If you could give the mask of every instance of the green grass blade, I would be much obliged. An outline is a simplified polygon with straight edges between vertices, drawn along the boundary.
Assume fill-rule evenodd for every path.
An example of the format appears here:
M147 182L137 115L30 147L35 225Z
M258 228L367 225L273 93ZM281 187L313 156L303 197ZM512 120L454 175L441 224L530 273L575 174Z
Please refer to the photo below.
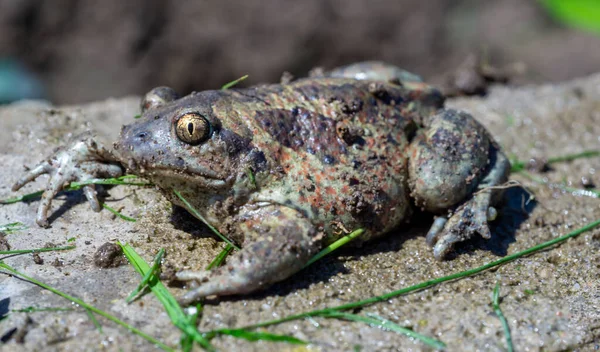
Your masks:
M27 229L27 226L19 222L12 222L14 223L9 223L4 225L0 225L0 232L3 232L7 234L18 231L22 230Z
M15 197L3 200L0 200L0 204L11 204L19 202L24 202L41 197L44 191L40 190L41 191L38 191L20 196Z
M205 348L212 349L212 347L208 342L195 328L195 317L188 318L183 311L175 299L158 280L156 276L152 275L147 283L164 306L174 325L175 325L184 331L184 335L181 340L182 349L189 349L189 339L196 335L196 341L200 338L206 343L201 345ZM269 341L286 342L296 344L306 344L306 342L290 336L273 334L264 332L255 332L236 329L223 329L218 332L222 335L227 335L252 341L256 341L260 340ZM146 275L152 271L146 262L135 252L131 246L121 244L125 255L140 274ZM227 253L233 249L228 245L219 255L217 259L224 253ZM201 310L201 306L197 308L197 315ZM162 292L163 289L156 289L160 286L167 292ZM192 328L194 333L190 334ZM216 336L213 333L212 337Z
M181 330L186 335L191 337L205 349L211 351L215 350L213 346L198 332L195 326L191 324L189 319L177 301L155 275L149 280L148 285L157 298L163 305L167 313L173 324ZM118 243L121 247L125 255L138 273L143 277L151 270L150 266L140 257L130 245Z
M258 323L242 327L241 329L247 329L263 327L277 324L294 320L317 316L335 311L340 311L359 308L379 302L386 301L392 298L412 292L428 288L444 282L450 281L475 275L488 269L502 265L523 257L564 242L569 239L600 226L600 219L588 224L565 235L518 252L476 268L419 283L402 289L390 292L386 294L372 297L367 299L318 310L295 314L278 319ZM210 332L218 332L218 329Z
M256 179L254 174L251 168L248 168L244 171L246 171L246 174L250 182L253 186L255 188L257 188Z
M101 325L93 314L89 309L85 309L86 312L88 316L100 334L103 334L102 326Z
M592 158L600 156L600 150L589 150L578 153L570 154L561 156L553 157L547 159L546 164L549 165L562 162L567 162L579 159L586 158ZM520 160L516 158L512 158L510 162L511 162L511 172L517 172L525 170L527 162Z
M39 307L29 306L29 307L18 309L11 309L11 312L20 313L25 313L44 312L48 311L52 312L67 311L71 311L75 310L73 308L55 307Z
M221 87L221 90L226 90L231 88L249 77L248 75L245 75L235 80L228 83L227 83Z
M499 301L499 295L500 287L498 282L493 291L493 297L492 302L493 308L496 314L500 320L504 331L507 347L508 352L513 352L514 350L510 329L507 321L500 308Z
M185 205L188 211L190 212L199 219L220 238L227 243L237 250L241 249L237 246L225 236L222 234L213 226L190 204L177 190L172 190L175 194Z
M194 340L192 337L185 334L182 334L181 338L180 339L180 344L182 351L187 352L191 352L193 348Z
M568 25L600 34L600 3L596 0L540 0L540 2L548 11L548 12L558 20Z
M29 249L23 250L16 250L0 251L0 255L11 255L18 254L37 253L55 251L70 250L76 248L76 246L68 246L64 247L44 248Z
M132 174L128 174L115 178L118 180L122 181L130 179L139 179L140 177L140 176Z
M305 264L303 268L305 268L332 252L351 241L362 235L366 229L360 228L341 238L335 242L331 244L322 250L313 257Z
M128 324L109 314L95 307L90 305L82 300L62 292L52 287L22 273L18 271L2 261L0 261L0 267L14 275L31 282L43 288L68 300L103 317L125 328L155 345L160 348L166 351L174 351L172 348Z
M152 184L148 182L129 182L126 180L140 177L133 175L125 175L117 178L97 179L92 179L80 182L72 182L69 186L64 188L63 191L71 191L78 190L87 185L93 184L100 185L119 185L142 186L151 186ZM0 204L11 204L19 202L23 202L39 198L43 194L44 190L40 190L28 194L11 198L4 200L0 200Z
M590 158L599 157L600 155L600 150L588 150L582 152L573 154L569 154L562 156L561 156L549 158L548 157L547 164L552 164L561 162L565 162L572 161L577 159L586 158Z
M153 276L158 276L159 274L160 267L165 251L162 247L155 257L152 265L150 269L143 277L141 281L135 290L129 295L125 301L129 304L145 287L147 287L150 280Z
M79 182L73 182L64 190L77 190L87 185L92 185L90 184L99 185L118 185L141 186L151 186L152 184L146 181L142 182L130 182L126 180L134 178L140 178L134 175L125 175L117 178L106 178L104 179L100 178L96 178L83 181Z
M245 329L220 329L216 335L214 334L208 336L213 337L217 335L228 335L237 338L245 339L245 340L253 342L263 340L261 341L280 342L284 342L292 344L300 344L304 345L309 343L307 342L291 336L274 334L266 332L257 332L249 331Z
M189 336L185 334L182 334L182 336L180 340L180 344L182 349L184 352L188 352L192 351L193 347L194 340L192 336ZM198 317L199 317L203 309L201 304L197 304L195 312L190 315L189 318L190 324L193 326L197 326Z
M137 221L135 218L129 217L121 213L115 209L109 206L105 203L101 203L102 207L106 209L117 216L118 217L124 220L131 222L135 222Z
M519 172L525 169L526 164L527 163L516 158L511 158L510 160L511 168L510 172L513 173Z
M221 265L225 259L233 249L233 247L229 244L227 244L225 248L219 253L207 267L206 270L210 270Z
M401 326L383 318L375 316L365 316L335 311L331 312L320 314L321 317L336 318L345 320L361 322L381 328L396 332L418 340L433 348L440 350L446 348L446 344L438 340L418 333L410 329Z

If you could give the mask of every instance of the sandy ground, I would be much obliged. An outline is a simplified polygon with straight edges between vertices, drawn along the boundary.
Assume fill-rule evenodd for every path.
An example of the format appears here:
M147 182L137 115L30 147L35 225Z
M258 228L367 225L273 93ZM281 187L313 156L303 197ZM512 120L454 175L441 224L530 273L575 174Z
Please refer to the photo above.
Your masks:
M447 343L449 350L505 351L502 327L490 304L492 290L498 281L501 286L501 305L510 327L517 351L597 350L600 346L600 229L586 233L559 246L466 279L458 280L367 307L354 313L378 315ZM323 307L338 305L399 289L422 281L473 268L559 236L600 218L600 200L591 197L576 196L545 185L537 185L517 175L512 178L525 184L535 195L537 201L523 205L527 193L511 188L493 228L494 238L489 242L479 239L461 245L451 261L436 262L423 238L431 219L425 216L382 239L359 248L347 248L266 291L251 296L207 301L199 328L235 327ZM109 312L171 346L177 346L180 334L151 294L128 306L123 301L140 280L130 265L104 269L94 265L93 255L103 243L118 241L130 243L149 261L160 247L167 248L166 266L198 268L206 266L224 246L182 211L173 212L170 205L155 190L120 186L108 190L106 203L141 221L130 223L114 217L106 211L92 213L79 191L61 195L54 203L51 229L41 229L33 223L38 201L0 206L0 224L21 221L29 228L5 236L12 250L74 243L75 250L40 254L44 264L35 264L32 254L0 257L12 267ZM519 88L495 87L487 98L466 98L449 101L449 105L472 112L486 125L508 153L523 159L548 157L600 148L600 74L562 84ZM9 314L0 324L0 337L7 340L0 350L62 351L81 350L152 350L152 344L99 317L104 332L100 334L84 311L67 301L28 282L3 273L0 277L0 315ZM38 103L21 103L1 108L0 155L0 199L11 197L10 186L24 170L23 165L32 166L72 135L91 127L110 140L118 134L119 126L132 120L138 109L138 98L124 98L85 105L56 108ZM251 342L227 337L217 338L212 342L221 350L282 350L349 351L427 350L425 346L402 335L359 323L318 318L295 321L268 328L271 333L289 334L312 343L305 349L281 343ZM600 185L600 158L557 164L539 177L581 188L583 179ZM74 311L22 313L10 311L30 307L73 307ZM44 177L21 191L30 192L44 187ZM174 295L181 295L182 289L172 288Z

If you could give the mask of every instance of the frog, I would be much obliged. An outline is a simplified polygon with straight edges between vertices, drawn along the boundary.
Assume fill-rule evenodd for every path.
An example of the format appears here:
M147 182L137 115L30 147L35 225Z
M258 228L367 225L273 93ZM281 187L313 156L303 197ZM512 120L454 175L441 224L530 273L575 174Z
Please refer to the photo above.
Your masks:
M79 136L28 172L14 184L14 191L43 174L50 176L38 208L36 223L46 228L53 197L71 182L133 174L149 180L175 205L197 209L196 217L217 229L242 249L230 255L225 265L208 271L179 271L175 276L193 287L179 298L183 304L190 304L205 297L249 294L295 275L320 250L357 228L365 230L356 243L363 243L389 233L400 234L417 210L432 213L436 217L425 238L436 259L444 260L457 244L479 235L488 240L492 236L488 223L497 217L495 205L501 197L501 186L508 178L510 163L500 147L483 125L467 112L445 108L445 97L435 88L391 64L367 62L350 65L281 84L263 84L251 87L194 92L182 98L170 87L157 87L148 92L141 101L141 118L122 128L119 138L111 147L98 142L92 132ZM86 185L82 190L94 211L101 210L94 185ZM175 191L190 203L185 204Z

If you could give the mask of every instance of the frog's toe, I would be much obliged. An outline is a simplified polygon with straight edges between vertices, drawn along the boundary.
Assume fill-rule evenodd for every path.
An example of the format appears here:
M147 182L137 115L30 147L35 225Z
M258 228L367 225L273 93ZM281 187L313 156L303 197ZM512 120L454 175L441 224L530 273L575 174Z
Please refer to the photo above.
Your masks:
M446 256L453 248L455 243L460 242L463 240L459 234L453 233L448 233L437 241L433 247L434 257L439 261L443 260Z
M191 271L181 271L176 274L176 278L181 281L187 281L191 282L190 287L193 288L177 300L183 305L188 305L204 297L217 294L222 291L222 288L213 281L212 283L209 278L211 275L211 271Z
M176 273L176 278L181 281L197 281L201 282L207 279L210 275L210 271L198 271L184 270Z
M266 279L261 280L257 280L257 276L261 277L259 273L250 272L251 268L242 267L235 263L234 265L230 265L210 271L183 271L176 273L177 279L183 281L192 281L192 287L194 287L179 299L180 304L187 305L207 296L218 296L249 293L263 286Z
M493 217L489 215L495 214L495 209L489 211L487 206L483 206L472 200L462 205L443 226L443 230L439 230L440 224L435 223L427 236L427 240L429 245L434 247L434 255L436 259L443 260L447 254L451 251L456 243L470 239L477 233L487 239L491 238L491 234L488 225L488 220Z
M186 306L191 304L205 297L222 294L224 292L222 283L220 283L217 281L210 281L202 283L197 287L192 289L182 296L178 298L178 301L181 305Z
M34 168L30 170L13 185L11 189L13 192L17 191L25 185L30 182L34 180L41 175L49 172L50 165L48 161L44 161L38 165Z
M440 216L435 218L434 222L431 227L427 234L426 239L427 244L430 246L434 246L443 232L444 227L448 220L446 217L444 217Z
M36 223L40 226L45 228L49 227L48 217L48 213L50 209L52 203L52 199L58 194L63 187L63 183L61 179L52 176L48 182L47 186L42 195L36 218Z
M78 177L81 180L85 180L95 178L113 178L120 177L123 173L121 166L116 164L104 163L92 161L92 162L81 163L80 167L81 171ZM75 169L72 173L76 174Z
M98 212L102 209L102 208L97 198L97 193L94 185L87 185L83 187L84 196L85 195L93 211Z
M178 303L183 306L188 306L195 302L196 302L203 298L207 296L204 292L200 291L197 290L200 288L197 288L187 292L186 294L182 296L177 299Z

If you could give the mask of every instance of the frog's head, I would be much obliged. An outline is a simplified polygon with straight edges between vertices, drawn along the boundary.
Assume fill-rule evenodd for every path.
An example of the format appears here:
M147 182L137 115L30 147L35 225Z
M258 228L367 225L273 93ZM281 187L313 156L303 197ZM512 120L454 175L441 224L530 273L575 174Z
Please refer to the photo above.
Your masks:
M134 173L149 179L168 194L175 190L193 198L195 206L204 207L230 194L232 189L237 193L247 193L252 190L252 185L255 181L251 173L266 169L264 156L252 146L252 135L239 124L221 120L228 118L213 113L212 105L226 98L226 93L219 91L208 91L194 94L178 99L176 94L169 88L159 87L148 93L142 102L142 115L140 119L122 129L120 139L115 145L129 170Z

